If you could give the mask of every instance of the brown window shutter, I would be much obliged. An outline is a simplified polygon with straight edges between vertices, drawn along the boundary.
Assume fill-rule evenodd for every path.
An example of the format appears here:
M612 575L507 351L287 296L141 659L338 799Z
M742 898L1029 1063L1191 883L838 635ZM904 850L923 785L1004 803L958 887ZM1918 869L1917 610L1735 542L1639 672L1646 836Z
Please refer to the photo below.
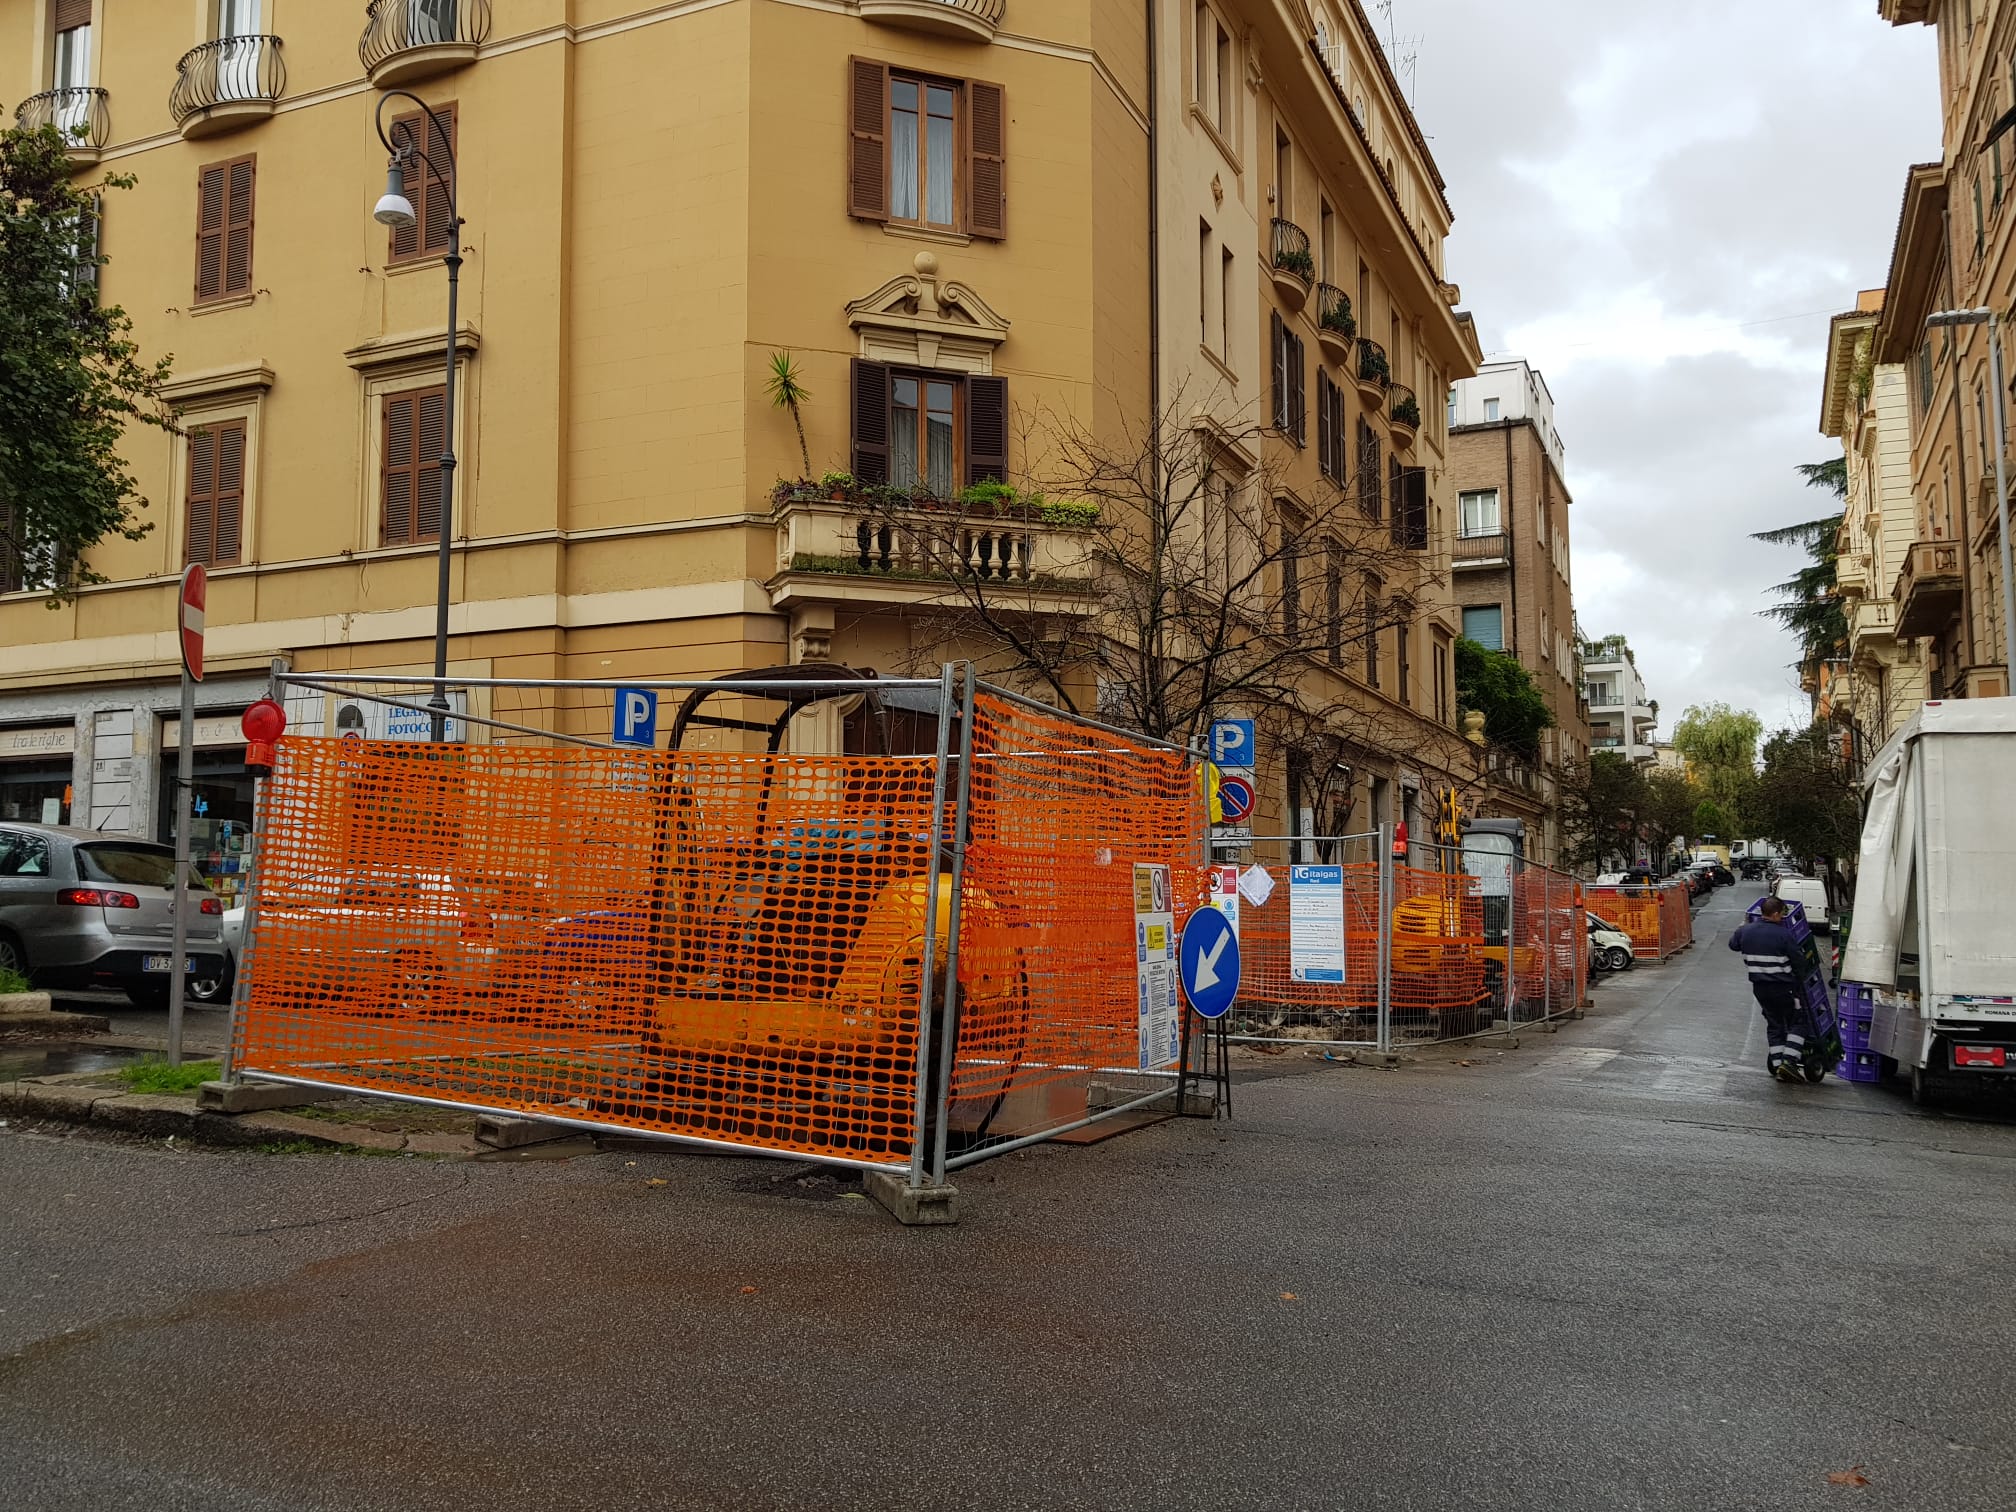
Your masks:
M210 560L214 564L236 564L241 556L246 433L246 423L242 419L222 423L213 428L216 436L216 488L214 497L212 554Z
M849 61L849 94L850 138L848 158L848 214L853 217L881 221L888 217L888 171L886 151L889 84L887 64L854 56Z
M438 540L442 527L441 469L440 460L446 449L444 424L445 412L445 389L438 387L414 395L417 406L417 420L415 438L415 539Z
M1007 470L1007 403L1005 378L975 375L966 379L967 429L967 483L972 484L990 480L1005 481Z
M1272 387L1272 409L1275 428L1285 430L1287 426L1287 389L1285 351L1285 331L1279 311L1270 311L1270 360Z
M56 0L53 9L53 29L58 32L66 31L90 24L92 16L92 0Z
M198 239L195 297L199 300L214 298L223 292L226 244L228 164L207 166L199 171Z
M967 85L968 211L966 230L975 237L994 239L1005 238L1005 93L1000 85L970 80Z
M851 361L851 380L853 423L852 472L858 483L887 483L889 475L890 370L887 365L856 358Z
M1407 546L1414 550L1425 550L1428 545L1428 519L1427 470L1421 466L1405 469L1403 484L1407 525Z
M409 139L426 151L427 160L416 157L408 170L407 195L414 205L419 225L392 229L390 258L394 261L447 251L451 238L450 195L455 183L449 166L459 139L457 104L453 101L432 107L429 114L416 111L394 118L391 137L395 144ZM445 118L446 136L438 118Z
M1319 471L1326 476L1333 476L1333 444L1334 438L1332 425L1331 384L1326 371L1318 369L1317 395Z
M386 395L382 400L383 452L381 471L381 542L387 545L406 544L414 538L414 422L415 396L411 394Z
M1290 335L1285 338L1290 366L1290 406L1291 432L1297 445L1305 445L1307 438L1306 371L1303 343L1298 336Z
M248 156L227 164L227 189L222 293L249 292L252 282L253 208L256 158Z
M185 546L184 563L208 563L212 558L215 536L215 510L217 487L217 432L215 427L199 426L188 431Z

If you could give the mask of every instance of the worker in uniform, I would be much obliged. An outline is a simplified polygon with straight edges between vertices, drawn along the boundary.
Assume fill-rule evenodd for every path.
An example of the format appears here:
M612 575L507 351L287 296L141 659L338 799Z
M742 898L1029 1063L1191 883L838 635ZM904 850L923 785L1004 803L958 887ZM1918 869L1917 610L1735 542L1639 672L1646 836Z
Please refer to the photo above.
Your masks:
M1753 992L1765 1019L1768 1039L1767 1070L1781 1081L1804 1081L1802 1063L1807 1049L1799 993L1805 962L1797 942L1786 922L1786 904L1776 897L1766 897L1759 906L1760 917L1733 932L1728 947L1742 955Z

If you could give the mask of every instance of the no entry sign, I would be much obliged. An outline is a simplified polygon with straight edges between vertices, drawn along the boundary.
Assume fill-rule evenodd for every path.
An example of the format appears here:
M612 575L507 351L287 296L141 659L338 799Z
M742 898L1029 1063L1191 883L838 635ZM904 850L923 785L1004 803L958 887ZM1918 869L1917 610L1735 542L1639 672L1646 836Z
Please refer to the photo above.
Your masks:
M179 628L182 662L191 680L198 682L203 681L205 608L207 597L207 573L201 564L189 564L183 573L179 601Z

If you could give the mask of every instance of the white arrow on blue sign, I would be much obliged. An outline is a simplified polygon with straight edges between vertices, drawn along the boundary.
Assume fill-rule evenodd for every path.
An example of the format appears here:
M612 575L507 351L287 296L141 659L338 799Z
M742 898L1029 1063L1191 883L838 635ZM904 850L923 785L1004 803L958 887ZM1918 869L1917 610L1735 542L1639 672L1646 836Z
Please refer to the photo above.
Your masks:
M624 687L616 689L613 713L612 743L652 748L656 743L657 694L649 689Z
M1240 946L1227 915L1214 907L1200 907L1191 914L1182 931L1179 947L1179 970L1185 995L1194 1010L1207 1019L1217 1019L1229 1011L1235 999L1241 976Z
M1212 722L1209 733L1210 760L1222 768L1248 769L1256 767L1254 721L1250 719L1223 719Z

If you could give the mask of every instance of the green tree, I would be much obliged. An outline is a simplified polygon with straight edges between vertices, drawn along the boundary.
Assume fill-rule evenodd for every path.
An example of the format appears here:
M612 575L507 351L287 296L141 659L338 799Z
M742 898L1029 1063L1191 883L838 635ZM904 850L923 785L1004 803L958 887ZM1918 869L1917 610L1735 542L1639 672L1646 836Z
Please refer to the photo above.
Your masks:
M1786 581L1767 591L1780 595L1780 602L1758 612L1776 620L1792 633L1800 649L1799 668L1809 687L1816 685L1819 663L1846 655L1848 632L1846 615L1837 591L1837 542L1844 515L1838 513L1755 534L1751 538L1771 544L1792 546L1805 550L1811 562ZM1808 486L1824 489L1845 501L1848 485L1845 457L1799 465L1798 469Z
M1645 778L1645 798L1642 821L1645 834L1656 855L1664 857L1675 840L1687 840L1697 833L1695 816L1701 801L1701 793L1696 784L1682 772L1656 769Z
M107 537L140 538L152 527L140 514L147 506L119 451L129 424L175 428L160 399L170 360L142 361L125 311L97 300L97 272L106 260L97 252L95 197L74 187L63 138L54 127L28 129L0 128L0 587L44 589L53 603L66 600L78 585L104 580L88 566L87 553ZM99 189L131 188L131 176L106 175Z
M1860 786L1841 746L1842 734L1817 723L1804 729L1779 731L1764 745L1763 768L1750 795L1746 811L1757 837L1769 840L1796 858L1823 865L1831 897L1837 904L1847 901L1859 851L1862 818Z
M1569 765L1561 775L1561 817L1564 858L1573 866L1585 868L1599 866L1607 857L1622 856L1628 859L1634 842L1640 836L1648 800L1646 779L1639 768L1618 752L1595 752L1586 765Z
M1733 829L1745 824L1743 798L1755 779L1758 745L1763 725L1752 711L1736 711L1723 702L1688 707L1674 729L1673 744L1686 758L1700 798L1711 800L1720 810L1725 823Z
M1472 639L1458 638L1455 653L1455 677L1460 705L1484 713L1486 738L1529 759L1537 757L1540 732L1555 725L1555 718L1526 669L1511 654L1490 650Z

